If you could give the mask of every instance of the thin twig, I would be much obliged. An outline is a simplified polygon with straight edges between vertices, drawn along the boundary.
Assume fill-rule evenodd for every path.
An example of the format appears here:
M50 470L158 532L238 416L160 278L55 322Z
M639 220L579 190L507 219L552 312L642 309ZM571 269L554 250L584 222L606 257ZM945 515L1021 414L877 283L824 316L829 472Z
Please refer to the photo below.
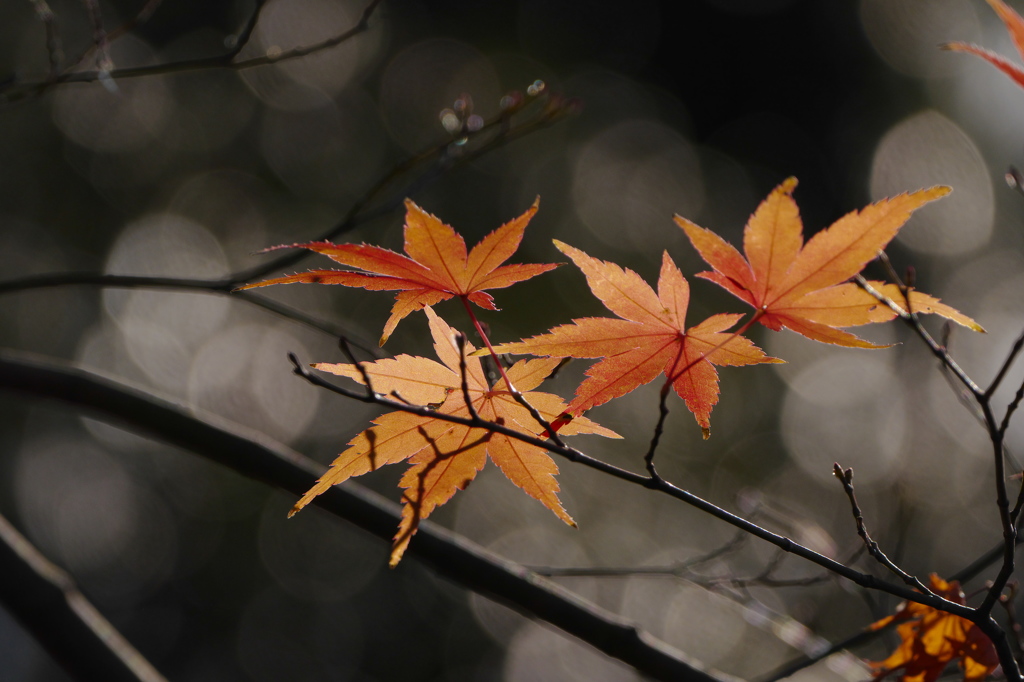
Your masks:
M106 40L108 46L119 38L128 33L147 21L161 4L163 0L148 0L136 15L106 33ZM68 63L66 70L69 71L74 69L95 53L97 45L92 42L79 56ZM0 93L4 89L0 88Z
M907 584L923 593L935 594L917 578L907 573L892 562L871 537L867 529L863 514L856 499L853 483L853 468L842 469L839 464L835 462L833 472L835 476L842 484L851 506L851 510L854 517L858 534L861 538L869 554L877 561L896 575Z
M654 479L660 478L654 463L655 454L664 430L664 425L669 414L667 402L668 397L672 383L667 377L666 381L659 393L659 417L654 429L648 449L644 457L645 465L650 476Z
M973 381L952 358L945 347L939 345L923 326L917 315L903 310L889 299L874 289L860 274L854 277L859 286L889 307L908 324L946 368L969 390L981 410L993 449L994 479L996 490L996 504L1003 537L1001 552L1002 564L983 601L968 620L976 624L993 642L1008 679L1020 681L1021 675L1005 633L990 615L1014 571L1015 551L1017 544L1017 529L1010 505L1006 487L1004 433L997 424L990 402L990 396ZM1019 500L1024 496L1023 492L1018 496Z
M553 429L551 423L546 420L535 407L526 400L522 393L517 390L509 379L501 362L481 324L472 309L466 296L459 296L481 339L487 348L510 395L529 412L532 418L542 427L544 436L550 438L558 447L567 447L558 434L557 429Z
M930 334L922 325L917 315L908 313L884 295L877 291L862 275L858 274L853 279L859 286L878 300L889 307L899 317L909 324L926 344L930 350L976 398L980 398L985 394L978 386L951 357L943 346L938 344Z
M346 357L359 373L363 383L366 387L368 395L373 396L378 395L373 386L371 378L363 363L358 361L352 351L350 342L342 335L339 339L339 346Z
M992 382L985 392L986 397L990 397L994 394L1018 355L1024 347L1024 332L1022 332L1015 341Z
M82 0L88 14L93 30L93 44L98 55L96 61L97 69L100 74L100 78L104 80L109 77L109 73L113 67L113 62L110 56L108 37L103 25L102 14L97 0Z
M255 0L255 5L253 10L242 27L229 41L231 49L225 56L226 59L233 60L248 44L254 31L267 0ZM373 7L377 4L373 2ZM372 9L368 10L372 13Z
M44 27L46 38L46 45L50 68L48 80L57 78L62 68L64 56L62 44L55 14L45 0L30 0L35 8L36 15ZM6 83L14 83L13 79ZM0 86L1 92L4 86Z
M0 89L0 95L5 95L8 102L14 102L43 92L56 85L71 83L86 83L109 79L113 80L217 69L242 70L260 66L275 64L310 55L336 46L366 31L369 25L369 20L382 0L371 0L362 13L359 20L349 29L329 39L312 44L293 48L288 50L237 61L235 57L247 43L263 3L258 2L253 15L239 34L235 46L226 53L210 57L191 59L154 65L103 70L64 72L48 80L22 83L15 81Z
M1022 628L1016 616L1015 601L1018 590L1018 584L1015 582L1009 584L1008 594L1004 594L1000 596L999 602L1006 613L1008 628L1012 635L1011 642L1015 650L1016 657L1019 662L1024 655L1024 641L1022 641Z
M167 277L116 275L89 273L68 273L64 274L36 275L0 283L0 295L43 289L70 286L93 286L107 288L174 290L185 292L206 294L229 293L234 284L227 279L211 280ZM233 292L232 296L285 318L333 336L347 338L353 346L374 357L383 357L383 353L376 344L351 338L354 333L252 291Z
M503 121L520 112L528 112L528 119L468 150L463 146L459 158L449 163L442 163L452 143L448 142L432 146L406 159L389 170L353 205L342 219L310 241L330 241L369 221L391 213L408 197L439 176L440 172L452 170L483 156L505 144L556 122L572 111L574 105L569 101L547 93L541 111L529 114L529 107L541 98L526 98L516 107L505 109L469 137L471 141L494 130ZM111 275L96 273L71 273L36 275L0 282L0 294L71 285L204 289L217 292L229 292L250 281L292 266L310 255L310 251L296 250L283 254L260 265L237 271L217 280L179 278ZM436 162L435 168L410 181L390 198L373 207L369 207L387 188L415 169L432 161ZM248 292L235 292L236 297Z
M481 419L475 407L469 390L468 379L468 374L465 349L466 343L466 336L462 333L457 331L455 338L459 353L459 368L461 380L461 387L464 403L470 415L470 418L474 420L481 420Z

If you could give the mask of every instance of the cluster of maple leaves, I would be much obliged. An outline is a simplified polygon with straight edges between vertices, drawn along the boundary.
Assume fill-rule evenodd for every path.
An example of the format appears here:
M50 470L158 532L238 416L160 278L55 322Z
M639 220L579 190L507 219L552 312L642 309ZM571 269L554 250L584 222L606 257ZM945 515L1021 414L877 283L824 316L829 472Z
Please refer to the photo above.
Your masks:
M292 515L331 486L380 467L408 460L410 465L402 479L404 511L389 563L398 564L420 521L470 483L490 458L514 483L569 525L577 525L558 501L557 465L541 446L477 425L483 422L506 427L533 439L581 434L620 437L582 414L664 375L666 384L682 398L707 439L712 409L720 398L717 367L778 363L742 334L757 322L775 331L789 329L816 341L848 347L879 348L849 332L846 328L888 321L905 312L938 314L976 331L984 331L976 322L932 297L903 285L853 279L895 236L916 209L949 193L949 187L933 187L883 200L846 215L804 243L800 214L792 195L797 181L791 177L773 190L752 215L744 230L743 253L713 232L677 215L674 219L711 270L696 275L717 284L754 309L750 317L734 331L743 314L716 314L689 328L684 321L690 299L689 283L665 251L656 291L636 273L556 240L554 245L582 271L593 294L617 317L580 318L528 339L492 346L468 303L497 311L489 290L504 288L554 269L558 264L504 264L517 249L538 204L485 237L471 251L455 230L407 199L403 254L370 245L315 242L274 248L308 248L354 270L320 269L267 280L243 288L292 283L333 284L399 292L380 340L382 346L401 320L420 309L426 312L438 361L407 355L358 364L316 363L312 367L363 383L377 395L388 395L468 422L460 424L402 410L384 414L357 437L291 511ZM934 682L950 662L958 662L968 682L981 682L999 666L990 640L971 621L915 603L904 603L896 613L869 627L876 630L897 622L901 644L886 660L873 664L875 680L899 673L904 682ZM570 402L536 389L565 358L596 359ZM450 298L460 298L486 347L478 350L431 308ZM945 48L979 55L1024 86L1024 68L973 44L951 43ZM1001 0L987 0L1005 23L1019 52L1024 56L1024 20ZM931 576L931 591L958 604L965 603L959 584ZM501 377L491 384L479 356L491 355ZM498 353L538 355L504 368Z
M533 437L594 433L610 437L618 435L583 417L583 413L664 375L708 437L711 411L720 398L717 366L738 366L777 362L741 334L757 321L774 330L786 327L815 340L847 346L876 347L841 328L891 320L898 312L849 280L882 250L916 209L950 191L939 186L883 200L844 217L804 244L798 208L791 195L797 183L791 178L777 187L753 214L744 232L745 257L714 233L678 216L676 221L713 270L697 275L720 285L754 308L754 312L740 330L731 331L743 314L717 314L689 328L685 320L690 298L688 281L665 252L656 291L636 273L555 240L555 246L579 267L596 297L617 317L583 318L522 341L491 346L468 302L496 311L489 289L504 288L556 268L556 264L505 264L518 247L538 205L488 235L470 251L454 229L408 200L403 254L367 244L306 243L292 246L313 250L355 270L314 270L248 285L252 287L301 282L399 291L381 341L382 346L401 319L421 308L428 315L438 361L405 355L358 365L319 363L312 367L370 385L374 391L451 416L477 417ZM411 461L402 481L404 512L390 561L397 564L420 521L471 481L489 458L516 484L569 524L575 525L557 499L556 465L541 447L486 429L399 411L378 417L373 426L355 437L316 485L295 506L293 514L332 485L391 463ZM533 391L559 364L561 358L598 358L568 404L552 394ZM467 342L456 344L454 331L430 306L455 297L462 300L487 348L477 350ZM911 310L942 315L979 331L977 323L931 297L913 290L908 297ZM490 385L478 355L492 355L502 378ZM504 369L497 353L536 355ZM899 287L872 281L875 290L902 300ZM540 420L523 405L524 401L536 409Z

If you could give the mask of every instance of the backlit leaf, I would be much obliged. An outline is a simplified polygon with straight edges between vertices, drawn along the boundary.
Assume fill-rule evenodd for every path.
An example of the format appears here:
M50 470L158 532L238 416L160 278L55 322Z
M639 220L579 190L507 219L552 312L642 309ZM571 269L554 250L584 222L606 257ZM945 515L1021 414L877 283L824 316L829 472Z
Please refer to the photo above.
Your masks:
M408 460L412 464L402 478L404 514L392 549L391 566L397 565L420 521L470 483L489 457L512 482L543 504L567 524L576 525L558 500L557 466L544 449L502 434L401 411L386 414L374 420L373 426L355 437L316 484L295 504L290 516L335 484L390 464ZM429 308L425 309L440 363L426 358L405 355L361 364L375 391L385 393L395 392L408 402L438 405L437 412L470 418L462 388L462 362L464 366L470 401L481 418L538 437L544 429L508 391L502 380L490 387L478 357L467 357L462 361L453 330ZM510 381L524 391L523 396L549 423L566 410L563 400L552 394L528 391L541 383L558 365L557 359L520 360L507 371ZM616 433L582 417L562 429L562 435L589 433L618 438ZM351 364L318 363L312 367L364 383L363 373ZM475 349L466 343L466 354Z
M900 644L885 661L869 662L874 671L873 679L878 680L898 673L900 682L935 682L950 663L957 662L963 672L964 682L982 682L999 666L998 656L990 640L971 621L915 602L903 602L895 614L882 619L868 627L874 631L896 621ZM947 582L933 573L930 578L930 590L948 600L960 604L966 603L958 581Z
M612 263L599 260L556 240L555 245L582 270L592 291L617 318L583 318L523 341L496 346L495 351L501 353L526 353L549 357L605 358L587 369L587 377L566 409L566 414L574 417L593 407L630 392L664 374L695 417L706 437L710 434L710 412L719 399L718 376L713 365L744 365L781 361L767 356L747 338L727 332L742 315L718 314L689 329L685 329L685 317L689 302L689 285L666 252L663 257L657 293L636 273Z
M277 284L302 283L335 284L372 290L397 290L396 300L380 341L382 346L400 321L411 313L456 296L464 298L486 309L497 310L487 289L505 288L555 268L558 264L524 264L502 265L518 248L527 225L538 209L539 199L523 214L490 233L468 253L464 239L452 228L406 199L405 255L367 244L334 244L326 241L279 246L274 248L305 248L325 255L343 265L355 268L360 272L333 270L315 270L267 280L240 287L246 289Z
M721 286L757 310L758 321L776 331L786 328L818 341L851 347L874 348L881 347L861 339L841 328L891 320L897 313L849 280L860 272L895 236L913 212L925 204L949 193L949 187L935 187L882 200L845 216L803 244L803 226L792 194L797 182L792 177L777 187L752 215L744 231L745 257L718 235L677 215L675 219L703 259L714 269L697 275ZM920 291L911 293L911 307L914 312L938 314L977 331L984 331L975 321ZM899 305L904 302L897 286L874 283L877 289Z

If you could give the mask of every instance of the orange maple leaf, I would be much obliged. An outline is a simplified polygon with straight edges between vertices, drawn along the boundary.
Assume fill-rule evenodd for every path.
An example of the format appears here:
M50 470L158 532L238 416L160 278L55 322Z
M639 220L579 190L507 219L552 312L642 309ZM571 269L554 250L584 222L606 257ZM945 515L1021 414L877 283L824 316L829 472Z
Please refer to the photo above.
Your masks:
M884 661L868 663L874 670L873 679L879 680L899 671L901 682L935 682L950 662L958 661L966 682L983 682L999 665L998 656L990 640L975 624L961 617L913 602L903 602L895 613L872 624L868 629L876 630L898 621L897 632L901 641L896 650ZM960 604L966 603L958 582L945 580L932 573L930 589L947 600Z
M839 328L891 320L897 314L854 283L848 282L893 239L915 209L950 192L949 188L940 186L883 200L844 216L804 244L799 210L791 195L798 181L791 177L777 187L755 211L744 230L744 248L746 258L720 236L679 216L674 217L704 260L715 270L697 275L717 284L755 308L758 321L776 332L785 327L814 340L838 345L868 348L881 348ZM913 290L909 298L913 312L939 314L977 331L984 331L976 322L929 296ZM869 282L877 291L890 297L897 305L906 304L896 285Z
M401 319L417 310L457 296L490 310L497 310L492 296L484 290L507 287L555 268L559 264L525 264L501 265L517 250L527 225L538 209L539 199L522 215L510 221L485 237L468 254L464 239L452 228L407 199L407 213L404 231L404 248L407 256L382 248L365 244L334 244L326 241L287 245L272 248L305 248L326 255L337 262L361 270L357 272L336 270L315 270L272 279L240 287L246 289L277 284L302 283L337 284L374 290L399 290L391 316L386 323L379 345L384 344Z
M1019 86L1024 87L1024 68L999 55L979 46L962 42L952 42L943 46L944 49L966 52L981 57L993 65L1016 82ZM1016 12L1001 0L987 0L990 5L1000 17L1007 29L1019 54L1024 58L1024 19Z
M374 420L375 425L354 437L328 470L291 510L289 517L333 485L389 464L410 460L412 464L399 483L405 489L403 514L390 559L391 566L397 565L420 521L473 480L489 457L511 481L547 507L569 525L577 525L558 502L557 465L543 449L500 433L396 410ZM423 405L436 405L439 413L465 417L471 416L462 389L460 355L453 330L430 307L426 308L436 352L442 364L427 358L403 355L362 365L377 393L396 394L405 401ZM489 387L479 358L467 357L463 360L470 401L479 417L536 437L544 428L510 394L503 381ZM538 359L518 362L507 370L507 375L526 400L548 421L555 419L566 407L557 395L532 391L558 366L558 360ZM578 419L561 432L566 435L589 433L618 438L618 434L587 419ZM316 363L312 367L365 383L359 369L352 364ZM475 349L467 342L465 353Z
M685 329L685 316L689 301L689 285L668 254L664 252L657 293L636 273L612 263L599 260L556 240L554 244L583 270L592 291L609 310L621 318L585 318L554 328L550 332L517 342L495 346L494 352L521 353L552 357L605 358L587 369L588 378L578 387L575 397L566 409L566 415L577 415L652 381L663 372L694 415L706 438L710 432L710 412L719 399L718 376L713 365L743 365L783 361L767 356L747 338L726 332L743 315L735 314L717 314L689 329ZM552 426L565 423L564 417Z

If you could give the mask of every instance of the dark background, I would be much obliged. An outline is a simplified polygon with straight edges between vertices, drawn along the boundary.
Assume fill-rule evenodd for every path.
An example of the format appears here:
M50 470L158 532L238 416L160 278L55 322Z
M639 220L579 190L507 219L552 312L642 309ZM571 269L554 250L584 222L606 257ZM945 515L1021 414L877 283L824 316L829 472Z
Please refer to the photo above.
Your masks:
M955 336L965 367L984 381L1020 327L1020 199L1000 181L1008 165L1020 162L1020 91L972 57L938 52L947 39L973 40L1010 55L1006 37L984 3L899 1L695 0L688 2L385 2L365 33L333 51L274 67L155 76L116 84L67 85L0 108L0 263L4 280L37 273L79 271L208 276L251 267L263 247L313 238L335 222L395 162L447 139L437 114L465 91L483 116L495 114L499 96L536 80L583 103L579 114L430 181L405 185L416 201L464 233L471 244L541 196L541 209L514 261L559 261L551 236L630 267L652 282L665 248L689 277L703 267L670 218L677 212L739 243L746 217L772 188L791 174L808 233L881 196L941 182L955 186L955 196L911 221L918 238L889 250L898 268L915 264L921 287L974 316L991 331L983 340ZM102 611L171 680L629 680L635 673L438 578L411 558L388 571L386 545L312 511L283 523L292 500L179 452L54 407L0 395L0 509L56 562L69 569ZM755 340L790 365L725 371L708 444L677 401L661 457L667 477L727 508L755 512L766 525L833 556L848 557L858 544L842 492L829 477L833 459L857 467L861 501L878 536L914 573L950 572L998 539L983 437L924 354L902 330L887 327L864 335L902 347L872 352L832 349L754 332ZM0 296L0 338L5 345L63 357L260 429L326 464L377 412L319 392L290 375L285 352L310 360L341 361L333 339L219 296L161 292L107 292L75 287ZM436 515L437 521L526 564L608 566L669 563L720 547L731 531L689 510L564 465L563 500L582 530L565 529L491 470ZM829 581L811 588L710 592L678 579L566 579L588 599L625 614L701 661L741 676L761 675L791 656L860 629L894 605ZM252 9L249 4L165 1L148 21L111 48L118 68L216 54ZM495 294L505 312L484 315L500 341L532 335L574 317L605 314L572 267ZM244 56L323 39L355 23L361 3L270 3ZM385 293L288 286L268 294L371 340L379 334L390 300ZM637 470L655 419L657 387L653 385L590 415L626 436L625 442L579 441L584 451ZM45 33L28 2L0 7L0 73L25 83L46 77ZM0 614L0 679L61 681L64 673L8 618ZM51 2L69 58L89 46L92 34L80 3ZM752 543L707 571L733 577L758 573L774 555ZM399 249L402 215L398 207L347 237ZM692 323L740 305L711 286L693 279ZM405 320L385 350L430 355L421 315ZM108 28L135 14L139 2L100 2ZM864 679L851 657L806 679ZM365 482L396 500L398 472L381 471ZM568 396L585 366L576 362L549 390ZM903 146L884 157L881 142L904 121ZM456 327L466 325L454 303L437 308ZM808 566L785 562L781 575L812 576Z

